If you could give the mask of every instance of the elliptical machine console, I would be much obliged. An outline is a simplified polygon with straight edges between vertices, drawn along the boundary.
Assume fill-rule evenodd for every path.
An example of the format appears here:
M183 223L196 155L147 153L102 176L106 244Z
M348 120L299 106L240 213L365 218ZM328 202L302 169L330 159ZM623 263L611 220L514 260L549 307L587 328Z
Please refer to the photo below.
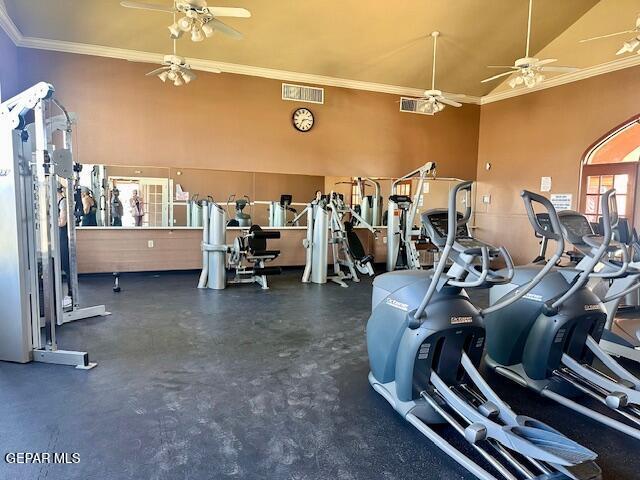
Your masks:
M484 312L473 305L464 289L492 286L510 282L514 269L510 256L503 247L497 248L469 236L466 223L471 216L470 206L463 215L456 212L456 200L459 193L470 194L472 182L462 182L450 192L448 211L432 210L424 215L425 226L433 241L441 250L441 256L434 270L393 271L375 278L371 313L367 326L367 344L370 366L369 382L393 407L400 415L436 444L441 449L477 477L486 480L528 478L601 479L601 471L594 462L596 454L535 419L516 414L488 385L477 370L485 343ZM428 425L448 422L488 462L495 472L491 473L445 440ZM494 307L494 311L511 304L523 296L542 278L537 276L515 296ZM506 273L491 271L489 261L501 256L507 265ZM543 202L540 197L524 191L522 195L528 209L533 201Z

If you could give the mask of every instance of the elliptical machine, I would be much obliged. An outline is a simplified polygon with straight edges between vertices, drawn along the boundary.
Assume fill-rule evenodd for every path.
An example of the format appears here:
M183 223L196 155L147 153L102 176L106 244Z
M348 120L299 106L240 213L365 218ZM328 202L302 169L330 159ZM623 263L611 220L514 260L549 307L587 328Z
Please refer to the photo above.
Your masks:
M553 208L547 205L552 230L542 228L531 206L527 206L527 213L534 228L538 234L556 242L556 251L545 267L534 264L517 267L511 282L497 287L490 292L491 303L510 301L511 305L498 312L495 307L489 307L486 318L487 340L487 353L484 362L498 373L571 409L638 439L640 435L640 380L620 365L598 345L604 330L607 314L601 301L588 287L589 280L596 278L613 278L625 275L630 264L627 249L618 244L612 244L612 231L618 221L614 189L602 194L601 210L603 219L603 235L579 234L580 225L567 216L561 221ZM525 296L521 295L522 286L530 283L532 277L537 277L551 262L554 266L562 254L564 239L572 229L589 248L584 250L586 255L579 268L553 267L547 276ZM596 266L606 260L606 253L621 249L624 260L611 272L595 272ZM575 401L581 394L592 398L614 411L621 420L603 414ZM606 373L594 364L596 358L608 369Z
M513 271L513 264L507 251L478 241L469 235L466 224L472 214L469 201L464 215L456 213L456 201L458 193L470 194L472 182L463 182L454 187L450 193L447 210L438 209L425 212L422 217L431 241L441 249L442 253L435 270L394 271L375 278L372 301L372 313L367 325L367 343L370 365L369 382L404 418L461 465L479 478L485 480L529 478L601 479L601 470L594 461L597 455L539 421L516 414L496 394L483 379L476 368L481 360L485 338L482 311L473 306L464 288L485 288L509 282ZM498 473L490 473L444 439L428 425L448 422ZM489 261L501 257L508 266L508 273L504 276L490 269ZM543 276L537 276L511 300L504 301L500 308L525 295ZM525 204L540 200L534 193L522 192ZM551 262L544 270L553 268Z
M637 298L640 287L640 246L635 230L632 232L627 223L621 219L613 231L620 245L620 250L615 251L615 242L610 246L608 256L614 255L626 247L630 256L628 269L623 275L614 275L619 266L613 258L605 258L597 267L598 272L614 274L613 278L591 278L587 285L598 297L602 302L607 313L607 318L599 345L606 352L612 355L624 357L640 363L640 320L636 318L616 318L616 314L624 300L627 307L636 308ZM584 214L574 211L563 211L558 214L565 238L578 250L577 254L570 255L574 260L568 265L581 270L588 262L592 248L584 242L583 237L596 235L593 227ZM550 218L545 214L537 214L538 219L543 228L548 228ZM539 256L534 261L546 257L546 243L543 239Z
M421 167L399 178L392 183L391 194L389 198L387 214L387 255L386 268L388 272L398 269L422 269L414 237L418 237L420 242L421 229L414 227L420 197L423 193L423 185L428 176L435 174L436 164L431 161ZM397 188L400 183L413 178L418 178L417 187L413 199L409 196L397 194Z

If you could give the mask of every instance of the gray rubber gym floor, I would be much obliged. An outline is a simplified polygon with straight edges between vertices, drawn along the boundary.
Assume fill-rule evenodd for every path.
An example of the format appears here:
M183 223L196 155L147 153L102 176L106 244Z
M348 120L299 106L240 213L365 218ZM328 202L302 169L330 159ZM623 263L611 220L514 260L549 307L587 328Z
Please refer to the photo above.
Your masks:
M11 452L80 452L79 465L9 465L0 461L0 479L227 479L382 479L469 478L468 474L402 419L369 387L364 328L369 312L371 280L342 289L336 285L301 285L298 270L271 279L272 289L266 293L253 286L234 287L221 292L196 290L197 273L181 273L124 275L121 294L111 293L111 276L81 277L81 290L86 304L106 303L112 316L86 320L59 328L61 347L87 350L99 366L89 372L42 364L0 364L0 453ZM518 412L544 420L598 453L605 478L635 479L640 468L637 442L489 374L490 381ZM439 429L449 440L457 438L451 429Z

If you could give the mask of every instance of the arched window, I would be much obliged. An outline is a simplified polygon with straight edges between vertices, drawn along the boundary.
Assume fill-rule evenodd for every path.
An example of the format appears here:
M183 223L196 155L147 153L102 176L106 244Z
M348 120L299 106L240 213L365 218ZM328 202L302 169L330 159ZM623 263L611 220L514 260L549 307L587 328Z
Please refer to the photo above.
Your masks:
M586 214L590 221L597 222L600 215L600 195L611 188L615 188L619 215L627 219L630 225L634 224L636 197L636 187L640 162L640 114L612 130L602 137L589 148L583 157L582 164L580 207L581 212Z

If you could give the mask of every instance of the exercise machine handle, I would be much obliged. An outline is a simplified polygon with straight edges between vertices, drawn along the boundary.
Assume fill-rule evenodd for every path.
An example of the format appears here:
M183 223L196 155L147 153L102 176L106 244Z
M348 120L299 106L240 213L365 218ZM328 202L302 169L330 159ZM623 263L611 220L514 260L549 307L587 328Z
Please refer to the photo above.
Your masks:
M439 280L443 273L449 256L454 244L457 230L457 210L456 206L458 193L462 191L469 192L473 183L472 181L467 181L456 184L449 194L448 205L448 226L447 239L439 261L432 276L431 281L423 299L413 315L413 319L409 320L411 324L420 324L420 319L437 288Z
M278 231L256 230L252 232L248 235L256 239L277 239L281 238L281 233L282 232Z
M468 288L472 288L477 287L483 284L488 276L489 270L489 251L487 246L480 247L482 260L481 265L481 272L478 276L476 272L473 276L477 276L476 280L468 281L458 281L450 279L447 283L455 287Z
M511 296L505 300L481 310L481 315L486 315L492 313L508 306L514 303L526 295L542 281L542 280L555 266L562 256L564 251L564 238L561 233L559 220L555 208L552 203L544 197L532 192L524 191L521 193L529 219L534 227L539 224L532 206L533 201L537 202L544 206L547 210L552 224L553 232L544 229L540 226L541 231L539 233L545 238L550 238L556 241L556 248L554 253L539 272L532 278L530 282L517 289L515 295ZM507 267L509 280L513 278L514 272L513 262L507 250L501 247L500 251L505 260Z
M615 189L610 189L601 195L601 206L604 234L602 237L602 242L597 248L597 250L584 268L583 272L579 275L571 287L559 298L551 304L547 311L551 315L558 310L565 301L586 284L589 279L592 275L596 266L607 252L612 238L612 232L618 221L617 208L615 204ZM584 236L585 243L591 244L586 239L592 240L592 237ZM612 211L614 216L612 218Z
M541 237L557 241L562 240L562 232L559 220L552 203L545 197L530 191L523 190L520 195L523 199L525 207L529 220L537 234ZM552 228L552 230L550 231L542 227L535 213L533 206L533 202L540 204L547 210Z
M609 272L604 271L602 272L592 272L590 277L597 278L603 278L608 279L615 278L619 278L626 275L629 268L630 260L630 256L628 248L623 244L619 244L621 248L619 249L622 253L622 263L619 268L613 271ZM610 266L614 265L611 262L604 260L601 261L606 265Z
M467 205L465 213L461 221L458 223L457 216L457 200L459 192L465 192L466 195L469 196L473 182L471 181L466 181L458 184L454 187L449 196L448 203L448 227L446 243L448 245L453 246L456 236L458 226L467 223L471 216L471 209L470 205Z

